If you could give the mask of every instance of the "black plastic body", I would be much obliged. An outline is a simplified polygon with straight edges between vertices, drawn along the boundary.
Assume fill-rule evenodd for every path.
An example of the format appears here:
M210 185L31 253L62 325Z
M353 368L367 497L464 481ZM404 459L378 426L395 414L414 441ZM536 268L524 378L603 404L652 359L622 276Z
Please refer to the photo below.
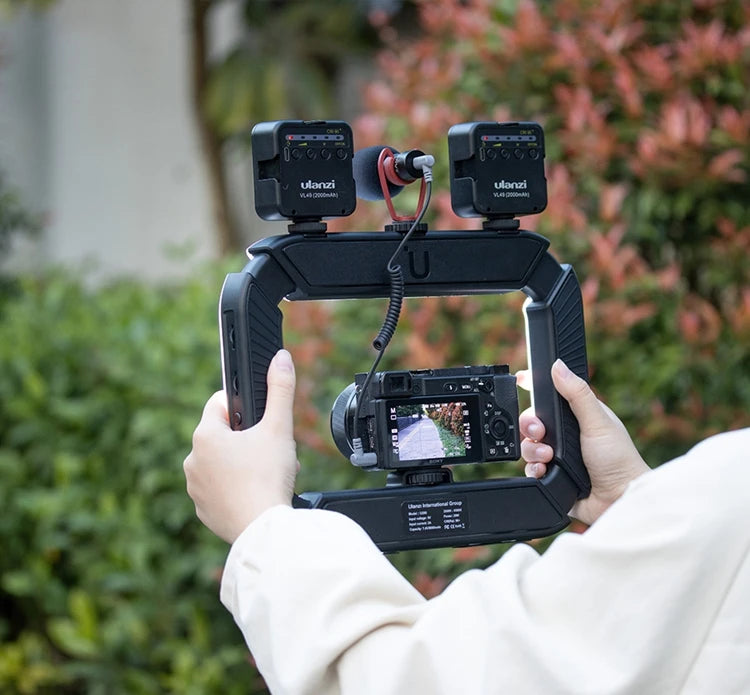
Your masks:
M267 220L286 219L303 222L352 214L356 206L356 189L352 171L353 139L350 126L342 121L277 121L260 123L253 128L251 135L254 178L255 210L260 217Z
M552 446L555 455L544 478L501 478L478 482L305 493L295 499L295 505L331 509L346 514L359 523L383 551L493 543L541 537L559 531L569 523L567 513L577 499L588 496L591 484L581 456L578 424L569 407L554 389L549 370L559 356L578 375L588 380L582 301L579 284L571 266L559 264L548 252L549 241L538 234L521 230L512 234L487 231L432 231L409 242L404 251L405 296L440 296L524 292L528 298L524 306L529 363L533 380L532 399L537 413L547 426L545 441ZM266 374L272 356L283 346L282 315L277 306L282 299L299 300L387 297L391 288L383 268L403 237L395 232L355 232L317 236L284 235L264 239L248 249L251 258L242 272L227 275L219 302L223 372L230 416L234 429L249 428L263 416L266 399Z
M509 218L521 215L535 214L545 210L547 203L547 192L544 165L545 150L543 130L539 124L531 122L496 123L492 122L474 122L451 126L448 135L452 208L461 217Z

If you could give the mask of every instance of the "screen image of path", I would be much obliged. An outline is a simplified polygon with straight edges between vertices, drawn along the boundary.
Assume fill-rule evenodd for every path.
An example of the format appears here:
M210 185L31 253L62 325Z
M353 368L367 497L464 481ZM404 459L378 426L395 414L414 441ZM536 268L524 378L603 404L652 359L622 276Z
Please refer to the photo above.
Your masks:
M394 452L401 461L453 457L464 457L471 445L469 410L466 402L435 402L433 403L408 403L390 406L391 438Z

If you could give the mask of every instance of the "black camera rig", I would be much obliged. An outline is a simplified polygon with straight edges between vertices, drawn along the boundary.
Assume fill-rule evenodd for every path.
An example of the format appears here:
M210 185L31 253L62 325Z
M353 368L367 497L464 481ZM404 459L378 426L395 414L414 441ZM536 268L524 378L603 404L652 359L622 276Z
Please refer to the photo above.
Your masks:
M578 424L569 407L553 386L549 369L558 357L575 373L588 380L582 297L572 266L558 263L548 251L549 241L541 235L520 229L502 198L496 210L482 210L481 187L487 152L474 169L471 141L480 143L488 128L462 128L457 135L466 145L460 157L470 162L452 171L475 180L461 195L462 215L490 217L482 231L422 231L403 245L404 234L397 230L325 234L324 225L303 227L298 233L269 237L248 248L249 261L242 272L226 275L219 306L223 376L232 428L245 429L260 421L265 408L267 371L272 358L283 345L281 301L381 298L390 297L392 288L385 269L399 248L403 261L403 294L407 297L504 294L520 290L528 296L524 306L527 334L528 365L532 374L532 403L547 429L544 441L552 446L555 455L544 478L511 477L469 482L454 482L444 466L451 458L420 456L415 472L429 475L405 476L410 464L400 461L398 444L389 452L385 438L372 448L382 456L372 467L392 471L384 488L307 492L293 498L294 506L339 511L359 523L383 551L485 544L537 538L561 531L569 522L567 513L577 500L590 494L590 481L581 456ZM501 367L469 367L447 370L384 373L408 380L411 391L394 392L392 385L360 395L372 404L372 420L377 420L378 408L394 408L393 415L421 417L418 410L400 410L387 399L400 395L424 407L424 413L448 405L462 404L468 426L497 436L482 441L482 461L512 457L488 453L493 441L518 444L516 427L509 398L510 375ZM465 398L436 398L434 392L416 396L412 381L425 384L432 379L443 389L465 389ZM484 391L493 393L481 415L473 414L469 400ZM345 401L338 417L356 419L353 410ZM347 438L336 440L342 454L350 451ZM347 429L346 421L339 421L339 432ZM508 139L499 139L497 146L507 146ZM316 217L307 211L303 223ZM493 131L508 136L507 127ZM538 194L532 204L543 207ZM354 388L363 386L361 374ZM480 460L468 455L466 462Z

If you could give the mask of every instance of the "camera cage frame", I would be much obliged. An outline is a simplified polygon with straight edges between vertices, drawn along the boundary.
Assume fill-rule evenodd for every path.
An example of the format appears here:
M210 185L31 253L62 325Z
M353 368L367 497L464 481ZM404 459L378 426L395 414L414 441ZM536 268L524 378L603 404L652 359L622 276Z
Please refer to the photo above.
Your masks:
M339 511L359 523L383 552L440 547L455 547L525 540L554 534L569 525L568 512L575 502L590 493L590 480L581 455L578 423L567 402L555 390L549 369L558 357L577 375L588 380L582 296L573 267L559 263L548 251L549 239L527 230L501 231L487 229L471 231L431 231L413 237L404 248L404 288L406 297L503 294L522 290L527 296L524 306L528 363L532 376L532 404L547 429L543 441L553 448L553 457L543 478L515 477L422 486L408 485L295 494L293 506ZM219 308L223 378L232 429L247 429L262 419L267 395L266 376L271 359L283 346L281 301L387 298L391 290L385 266L403 237L396 231L277 235L260 240L247 249L250 260L241 272L227 274L221 293Z

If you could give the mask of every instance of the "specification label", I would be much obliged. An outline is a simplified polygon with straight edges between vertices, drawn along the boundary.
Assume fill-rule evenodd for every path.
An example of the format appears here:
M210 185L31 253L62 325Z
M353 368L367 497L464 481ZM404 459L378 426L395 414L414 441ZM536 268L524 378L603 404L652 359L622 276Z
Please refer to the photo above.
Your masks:
M411 500L402 504L402 513L405 530L411 534L419 534L442 533L454 531L459 532L468 530L468 511L465 496L459 496L446 499L435 499Z

